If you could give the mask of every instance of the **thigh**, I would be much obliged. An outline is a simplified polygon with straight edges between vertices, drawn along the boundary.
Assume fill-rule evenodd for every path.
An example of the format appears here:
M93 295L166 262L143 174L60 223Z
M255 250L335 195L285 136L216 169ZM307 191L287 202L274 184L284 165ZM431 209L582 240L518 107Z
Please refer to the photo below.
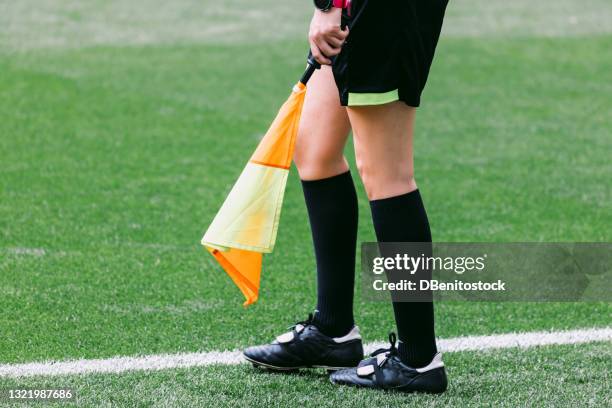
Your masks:
M314 73L308 84L297 137L294 158L300 177L305 180L312 180L330 177L348 171L348 165L343 155L343 150L350 131L350 125L346 109L341 106L338 92L331 69L327 67L323 67Z
M354 136L354 144L358 169L370 200L386 198L404 194L416 189L414 178L413 153L413 132L416 109L400 101L379 105L352 107L347 108Z

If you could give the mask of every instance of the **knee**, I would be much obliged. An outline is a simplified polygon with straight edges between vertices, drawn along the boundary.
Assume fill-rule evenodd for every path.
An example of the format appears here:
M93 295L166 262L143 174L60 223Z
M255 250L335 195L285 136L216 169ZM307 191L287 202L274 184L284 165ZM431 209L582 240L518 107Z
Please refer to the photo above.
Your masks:
M298 170L300 178L307 180L315 180L330 177L341 173L348 170L348 165L342 153L314 146L310 146L307 148L296 148L294 155L294 162Z
M397 196L414 190L417 188L413 169L409 166L390 163L369 163L368 161L357 158L356 162L358 170L366 191L369 200L374 200Z

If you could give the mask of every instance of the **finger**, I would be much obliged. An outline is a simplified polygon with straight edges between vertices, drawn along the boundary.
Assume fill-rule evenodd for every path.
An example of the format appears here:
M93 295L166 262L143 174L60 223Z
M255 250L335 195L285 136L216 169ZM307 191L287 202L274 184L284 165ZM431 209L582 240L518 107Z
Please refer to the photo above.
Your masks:
M327 33L328 35L341 40L344 41L347 37L349 33L349 31L348 26L343 30L342 31L340 27L337 27Z
M328 58L336 55L340 52L341 48L334 48L328 44L325 40L318 38L320 39L315 39L315 43L319 49L322 54Z
M344 43L344 41L336 38L334 37L330 37L326 39L327 43L334 48L341 48Z
M317 62L323 65L331 65L331 60L330 60L322 54L318 47L314 41L310 41L310 45L311 51L313 56Z

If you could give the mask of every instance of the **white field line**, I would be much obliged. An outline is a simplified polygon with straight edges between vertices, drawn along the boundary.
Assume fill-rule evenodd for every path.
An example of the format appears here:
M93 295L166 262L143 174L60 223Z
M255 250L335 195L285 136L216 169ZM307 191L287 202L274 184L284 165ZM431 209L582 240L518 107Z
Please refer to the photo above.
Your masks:
M214 365L212 364L231 365L236 365L244 362L240 350L173 354L165 354L134 357L117 357L106 359L88 359L56 362L56 361L32 363L0 365L0 377L13 378L21 377L67 375L97 373L119 373L127 371L142 370L148 371ZM602 341L612 341L612 327L603 328L583 329L552 332L534 332L481 336L470 336L445 339L440 339L438 343L440 350L445 352L476 351L494 349L500 349L517 347L522 348L550 345L575 344ZM388 343L371 343L366 345L366 353L381 347L388 347Z

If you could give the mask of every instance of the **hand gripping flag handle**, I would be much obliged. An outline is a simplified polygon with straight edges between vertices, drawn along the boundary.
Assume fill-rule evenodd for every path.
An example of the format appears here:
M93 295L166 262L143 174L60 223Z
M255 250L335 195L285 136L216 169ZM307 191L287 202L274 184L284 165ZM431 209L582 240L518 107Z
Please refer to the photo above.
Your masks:
M316 61L311 52L309 52L307 59L307 66L306 70L300 79L300 83L306 85L312 75L316 70L321 68L321 64ZM341 29L344 31L347 25L345 19L342 20ZM336 57L331 57L332 63Z

